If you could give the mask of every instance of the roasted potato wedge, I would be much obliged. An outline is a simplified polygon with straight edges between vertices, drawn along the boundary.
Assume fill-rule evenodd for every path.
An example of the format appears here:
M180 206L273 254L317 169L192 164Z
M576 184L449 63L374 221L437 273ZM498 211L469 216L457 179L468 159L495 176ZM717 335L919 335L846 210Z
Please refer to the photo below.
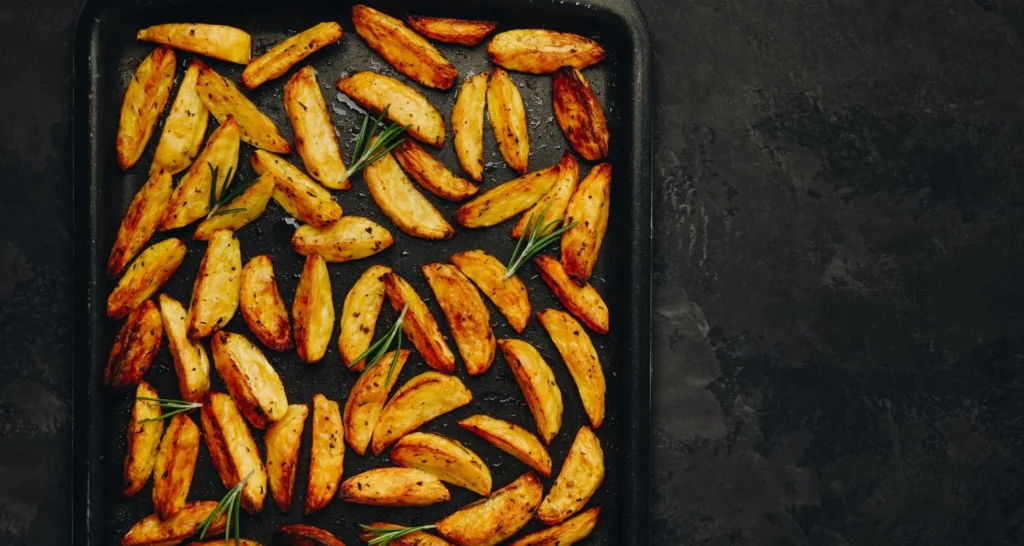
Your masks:
M486 500L468 505L436 523L436 530L445 538L461 546L493 546L509 538L527 524L541 500L543 489L541 482L532 472L528 472L504 487L495 491Z
M596 525L600 511L600 507L593 507L558 525L528 534L512 542L509 546L570 546L586 538L593 530Z
M563 234L561 240L561 259L565 272L581 286L586 285L594 268L603 239L607 230L610 205L611 164L603 163L594 167L581 183L568 204L565 220L566 224L577 223Z
M176 24L162 24L148 27L137 32L137 39L141 41L152 42L238 64L247 64L251 57L251 36L243 30L229 26L197 23L180 23Z
M158 170L150 176L149 180L142 186L133 199L120 225L107 265L107 274L112 277L119 275L137 253L141 250L154 234L167 209L172 191L172 178L166 171Z
M230 489L251 473L252 474L243 486L241 496L241 507L251 513L257 513L262 510L267 488L267 472L248 427L231 396L225 393L209 392L201 410L201 420L205 441L213 463L224 486Z
M132 497L140 491L149 479L153 471L157 451L164 428L164 422L160 420L146 421L159 418L162 414L161 408L143 398L159 399L158 392L145 381L140 381L136 388L136 396L127 430L127 453L123 468L123 485L122 494L124 498Z
M195 339L206 337L219 330L229 322L237 310L239 304L241 283L241 256L240 243L230 230L217 230L210 239L194 283L188 317L188 337Z
M478 188L470 182L456 176L428 153L420 146L410 140L406 140L393 150L394 157L406 172L422 186L434 195L450 201L461 201L477 192Z
M285 140L272 120L266 115L229 80L201 62L195 61L201 65L197 81L197 89L204 104L213 116L222 124L229 117L233 117L238 123L242 140L258 148L274 152L287 154L291 152L291 145Z
M209 114L198 93L196 85L200 66L192 62L186 71L165 122L156 149L150 171L151 175L161 169L173 175L184 170L190 165L194 157L199 153L208 124Z
M440 331L436 321L425 304L412 287L403 279L393 272L384 274L385 291L394 311L399 312L408 304L409 307L402 325L404 333L410 338L413 344L429 366L444 373L453 373L455 369L454 356Z
M454 135L454 146L459 161L464 171L470 175L473 180L479 183L483 178L485 164L483 157L483 137L484 115L486 106L488 81L490 76L489 70L466 79L461 86L453 108L451 121Z
M494 63L506 69L536 74L551 74L561 67L566 66L583 69L599 62L605 58L605 51L597 42L575 34L539 29L521 29L502 32L494 36L487 48L488 53Z
M542 502L536 513L536 518L545 524L552 525L560 523L580 510L597 490L603 480L605 471L603 450L597 437L590 428L583 426L578 432L555 482Z
M222 123L210 136L204 149L179 181L174 190L159 229L168 230L183 227L206 216L209 212L210 204L210 194L216 174L217 199L229 186L237 170L240 141L238 125L232 117Z
M372 341L376 325L383 302L384 294L383 275L392 271L389 267L379 265L371 265L360 277L346 295L340 321L339 352L347 368L361 372L365 364L363 360L357 362L353 361L368 349Z
M187 311L181 303L165 294L159 294L159 304L163 327L168 339L169 350L172 356L178 381L179 390L184 400L192 402L200 402L210 388L210 363L206 350L200 341L187 338Z
M505 280L503 278L507 270L505 266L495 258L481 250L472 250L452 255L448 260L458 267L502 313L516 332L521 334L529 319L531 307L525 285L516 274Z
M559 175L559 165L554 166L530 173L497 186L486 191L460 207L455 214L455 219L460 225L470 228L480 228L493 226L509 219L533 206L552 189Z
M534 419L541 438L548 445L560 429L562 419L563 405L561 392L555 380L554 373L537 350L527 342L516 339L504 339L497 342L525 397Z
M479 436L490 443L519 460L545 477L550 477L552 469L552 462L547 450L538 438L526 429L512 423L484 415L474 415L459 422L459 426Z
M268 426L264 438L266 453L266 463L271 493L277 505L282 512L288 513L291 506L303 430L308 413L308 406L300 404L293 404L288 407L284 417Z
M408 134L417 140L441 148L445 138L445 128L444 119L434 106L421 94L411 87L392 78L371 72L361 72L335 82L337 88L363 107L379 114L388 106L387 119L408 126Z
M347 176L347 168L342 157L339 141L314 70L311 66L306 66L297 72L284 87L284 102L286 111L294 132L297 151L310 175L329 189L350 190L351 184Z
M372 449L375 455L379 455L389 446L397 440L430 420L472 402L472 394L457 377L432 371L427 371L413 378L401 387L383 409L372 437Z
M400 351L398 360L394 361L394 352L385 353L375 366L361 374L354 384L345 404L344 413L345 436L350 446L360 455L364 455L380 416L388 395L399 377L411 351L404 349ZM390 368L393 361L395 362L393 371Z
M553 79L553 109L560 128L574 150L588 161L599 161L608 155L609 132L602 105L587 81L578 69L565 65L557 70Z
M539 224L538 236L546 235L558 228L555 224L546 230L539 229L552 220L564 218L568 204L578 185L579 165L572 152L566 151L558 165L558 173L555 183L547 193L530 209L523 213L511 231L511 237L518 240L528 228L532 228L535 221L540 222L540 218L543 214L544 221Z
M167 520L185 508L186 499L190 490L200 446L200 430L185 413L179 413L171 417L156 454L153 481L152 500L156 514L162 519Z
M313 53L324 47L340 40L343 34L342 28L335 22L322 22L292 36L276 44L265 53L248 63L241 75L241 80L246 87L251 90L267 81L281 77L293 66L297 64Z
M199 531L204 522L217 507L218 501L194 501L186 504L182 510L172 517L163 521L156 513L147 516L132 526L121 542L121 546L171 546L180 544ZM222 512L207 528L207 533L211 535L223 532L226 524L226 512Z
M303 524L289 524L281 527L275 534L273 539L272 546L345 546L344 543L329 532L319 528Z
M406 20L410 27L428 38L445 43L453 43L469 47L473 47L477 45L497 27L497 23L493 21L469 20L420 16L409 16Z
M176 61L174 53L170 48L161 46L157 48L140 63L128 85L121 108L116 140L118 163L123 170L128 170L137 162L151 137L169 98L175 77Z
M320 254L327 262L343 262L361 259L374 255L390 247L395 240L386 228L369 219L356 216L344 216L323 228L307 224L299 227L295 232L291 241L293 249L299 254L306 256L315 253Z
M489 469L480 457L459 442L438 434L414 432L403 437L395 444L390 456L392 462L399 466L417 469L432 474L442 481L460 487L468 489L482 496L489 496L493 484Z
M249 422L256 428L265 429L269 425L283 418L288 409L288 403L283 383L273 366L259 348L242 335L220 331L214 334L211 344L211 350L216 368L240 410Z
M107 299L107 314L112 318L123 318L146 301L173 275L184 259L186 248L183 242L178 239L170 238L149 246L132 262Z
M417 531L397 538L390 541L389 546L451 546L450 543L438 537L422 531ZM366 526L379 529L397 529L401 526L386 523L376 522ZM364 529L360 532L360 536L365 542L369 543L375 537L368 530Z
M207 218L200 223L193 235L194 240L209 240L213 233L218 230L224 230L235 231L254 221L262 215L275 189L275 178L271 175L263 175L242 191L240 195L221 207L214 215Z
M341 485L341 497L346 502L357 504L380 506L426 506L450 500L450 493L441 481L432 474L412 468L391 467L373 469L347 479Z
M255 171L261 175L270 172L274 177L276 186L272 197L291 215L305 223L321 227L325 227L338 220L342 215L342 209L328 191L307 176L300 170L279 156L257 149L251 157L251 163Z
M190 546L223 546L225 541L222 539L216 539L200 542L193 542L188 545ZM259 542L249 539L239 539L238 546L263 546ZM234 541L230 541L231 546L235 544Z
M423 86L445 90L452 88L458 75L457 69L433 46L424 38L410 29L400 20L364 5L355 5L352 10L352 19L357 33L366 41L368 45L397 70Z
M316 363L322 359L330 342L335 317L329 273L324 258L318 254L310 254L306 259L295 294L292 309L295 343L300 358L306 363Z
M426 197L422 195L408 179L392 155L388 153L364 169L363 176L368 190L382 212L402 231L410 236L428 239L442 240L451 239L454 235L454 229Z
M447 319L458 349L465 363L467 371L470 375L480 375L489 369L493 361L495 353L495 340L490 324L490 313L476 289L457 267L447 264L424 264L421 269Z
M147 300L132 312L120 329L113 343L104 375L104 385L115 388L126 388L138 385L150 367L161 345L163 330L160 314L155 303L151 300Z
M343 469L345 438L338 403L329 399L318 393L313 396L313 419L311 456L304 510L307 515L323 508L334 498L337 492Z
M541 277L559 300L572 314L597 333L606 334L609 330L609 313L607 305L592 285L588 284L581 287L570 278L559 261L545 255L538 255L533 261Z
M590 338L577 321L567 313L554 309L547 309L537 314L539 321L547 331L564 361L577 386L585 410L592 427L597 429L604 421L606 384L601 362Z
M507 164L514 170L524 175L528 171L529 139L525 108L518 88L506 71L499 68L493 68L487 91L487 105L489 117L499 149Z
M262 343L273 350L280 352L286 351L294 347L291 331L291 326L286 308L278 290L271 257L267 255L253 257L246 265L241 272L240 307L243 318L251 330Z

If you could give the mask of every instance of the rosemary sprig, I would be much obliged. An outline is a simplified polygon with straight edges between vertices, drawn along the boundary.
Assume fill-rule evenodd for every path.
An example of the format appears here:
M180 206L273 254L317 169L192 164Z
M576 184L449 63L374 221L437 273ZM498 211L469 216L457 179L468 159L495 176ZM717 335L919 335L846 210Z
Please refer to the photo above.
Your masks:
M359 525L365 532L364 538L369 546L386 546L392 541L412 533L437 528L434 524L411 527L382 528L361 524Z
M532 212L526 226L513 252L505 274L501 280L507 280L527 261L550 245L566 231L578 224L574 221L566 225L550 231L565 219L561 218L545 223L545 213L550 206L550 202L538 212L537 219ZM538 237L539 233L546 233L546 235Z
M229 169L220 186L220 190L223 194L220 199L217 198L218 188L218 168L207 162L208 167L211 172L211 183L209 211L206 217L208 219L214 216L246 211L246 208L240 208L222 209L225 205L229 204L255 183L257 179L244 183L234 188L230 191L226 191L234 173L233 169Z
M390 104L383 109L379 117L374 120L371 127L371 118L369 114L365 115L352 156L351 165L345 173L344 178L350 177L376 161L404 142L403 135L410 126L392 122L377 136L376 131L381 125L390 108Z
M390 383L391 378L395 367L399 359L402 345L403 334L402 325L410 304L406 303L399 315L397 320L387 332L377 340L370 345L365 351L352 361L352 365L368 357L362 373L364 373L375 365L390 348L393 342L397 339L397 343L385 384Z
M234 530L234 536L235 546L240 546L240 514L241 492L246 482L253 474L256 470L251 470L244 478L228 491L208 517L201 523L199 539L202 540L210 527L222 513L226 514L225 537L225 545L229 541Z
M198 409L202 407L201 403L188 402L180 400L145 397L139 397L136 399L147 402L152 405L157 405L163 409L170 409L171 411L162 414L158 417L141 420L140 423L152 422L169 418L179 413L183 413L194 409Z

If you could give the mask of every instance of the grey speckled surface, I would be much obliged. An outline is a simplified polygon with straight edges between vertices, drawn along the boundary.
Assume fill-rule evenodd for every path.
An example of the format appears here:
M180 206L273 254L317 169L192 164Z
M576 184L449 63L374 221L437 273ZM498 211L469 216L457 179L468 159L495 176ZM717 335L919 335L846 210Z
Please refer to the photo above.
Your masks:
M655 36L657 105L655 186L657 204L653 520L656 544L1019 544L1024 542L1024 302L1022 245L1024 101L1023 6L1010 0L852 0L844 2L705 0L640 0ZM0 181L0 541L4 544L68 544L70 477L71 164L71 43L78 2L13 0L0 7Z

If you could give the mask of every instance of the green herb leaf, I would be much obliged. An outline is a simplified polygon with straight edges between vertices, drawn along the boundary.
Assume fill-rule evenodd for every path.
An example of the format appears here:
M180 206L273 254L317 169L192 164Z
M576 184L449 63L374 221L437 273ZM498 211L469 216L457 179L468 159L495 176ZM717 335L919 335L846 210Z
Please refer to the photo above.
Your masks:
M403 135L411 125L401 125L396 122L392 122L375 138L376 131L380 127L390 108L389 104L371 124L371 115L365 115L357 138L350 166L345 174L344 178L350 177L378 160L404 142Z
M240 481L228 491L208 517L201 523L199 539L203 539L211 526L221 514L225 514L225 544L231 539L233 530L235 546L240 546L240 513L241 493L245 484L256 471L252 470Z
M416 532L428 530L437 528L434 524L411 527L382 528L361 524L359 525L365 532L365 539L369 546L386 546L392 541L410 534Z
M529 217L527 225L519 239L510 259L506 272L501 280L507 280L526 262L556 241L562 234L576 225L575 221L556 229L552 229L565 220L561 218L545 223L545 214L551 203L543 207L535 220L533 212ZM538 236L542 233L547 235Z
M258 181L258 179L254 179L245 183L232 187L230 191L226 190L235 171L229 169L227 174L222 183L219 187L222 194L219 200L217 197L218 185L217 181L218 169L207 162L212 174L210 196L210 204L208 213L206 217L208 219L215 216L245 211L245 208L238 208L224 209L224 207L229 204L240 196L248 189Z
M387 378L387 382L389 383L400 356L403 334L402 328L409 305L408 302L403 308L396 321L387 332L369 346L365 351L352 361L351 367L362 360L367 359L362 373L364 373L378 363L385 353L389 351L397 338L397 346L394 350L394 354L390 366Z
M137 400L144 401L152 405L157 405L163 409L172 410L161 414L159 417L157 417L141 420L140 423L144 423L157 421L169 418L179 413L187 412L194 409L198 409L202 407L201 403L188 402L180 400L145 397L138 397Z

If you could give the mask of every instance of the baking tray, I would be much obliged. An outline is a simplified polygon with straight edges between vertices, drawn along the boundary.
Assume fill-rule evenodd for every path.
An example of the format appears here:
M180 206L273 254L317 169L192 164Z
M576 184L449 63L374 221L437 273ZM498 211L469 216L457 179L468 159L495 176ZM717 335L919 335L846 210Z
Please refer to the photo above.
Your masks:
M124 210L145 179L157 136L133 170L123 174L116 164L115 133L124 89L139 61L154 47L134 40L136 29L162 22L214 22L238 26L253 34L254 57L287 35L325 20L337 21L346 29L344 39L307 59L316 69L345 153L349 155L361 115L340 99L332 83L345 74L368 69L396 77L395 71L367 47L350 26L350 2L334 0L300 3L227 0L90 0L83 9L76 35L74 112L75 263L74 459L75 463L74 544L116 544L134 522L152 512L149 485L132 500L119 497L131 395L103 389L101 379L109 349L120 323L105 317L105 299L114 284L103 269ZM584 72L606 107L612 137L610 159L614 169L610 222L593 281L611 308L611 334L591 334L604 364L608 384L607 419L597 432L606 453L607 479L590 504L604 507L599 523L584 545L648 545L649 493L651 214L650 46L646 25L633 0L590 0L575 2L548 0L442 0L423 2L394 0L368 3L396 16L408 13L492 19L503 29L540 27L579 33L596 39L608 50L608 59ZM397 237L393 247L368 260L329 265L336 307L357 278L371 263L386 263L414 285L448 334L447 326L418 267L466 249L482 248L504 260L515 246L508 236L509 223L479 231L459 229L452 241L428 242L405 236L377 209L358 175L350 192L333 192L347 214L367 216L387 227ZM452 486L452 501L426 508L378 508L349 505L335 499L325 510L304 518L301 513L309 454L310 425L306 426L292 511L283 515L269 497L261 516L242 515L243 536L264 541L283 523L301 521L326 528L350 545L362 543L355 534L359 523L383 520L406 524L433 522L476 498L470 493ZM497 415L533 429L531 416L500 352L489 373L469 379L460 365L460 375L474 394L474 402L421 428L448 434L467 444L490 464L496 489L528 470L523 464L456 426L457 420L477 412ZM326 357L317 365L302 364L295 354L266 353L286 384L290 403L310 403L314 391L343 402L356 376L341 365L334 336ZM257 221L238 232L244 259L271 251L283 299L290 305L303 261L287 245L294 226L276 203ZM554 164L567 145L551 115L551 77L511 73L523 93L530 124L531 170ZM565 402L563 427L550 446L556 474L578 427L587 422L575 386L544 330L534 317L521 337L535 345L552 365ZM156 236L177 236L188 242L187 258L164 290L186 304L204 247L187 228ZM247 93L290 139L292 130L284 115L280 90L288 75ZM189 499L219 499L224 493L204 447L201 453ZM465 76L489 68L484 46L472 49L440 44L440 48ZM164 396L177 397L172 361L164 343L146 379ZM488 128L484 189L516 176L504 165ZM530 265L521 270L535 311L559 305ZM361 457L347 449L344 476L387 464L385 458ZM448 119L456 93L420 89ZM489 304L497 337L515 337L501 315ZM207 59L208 64L237 82L242 67ZM413 356L398 383L428 369L417 354ZM254 177L246 158L252 149L243 143L239 179ZM435 155L458 172L451 143ZM239 315L225 329L251 335ZM381 332L395 319L387 305L377 329ZM430 198L450 218L458 205ZM190 55L179 51L179 80ZM213 389L224 391L222 381L213 373ZM262 432L253 432L262 450ZM533 521L523 532L539 529Z

